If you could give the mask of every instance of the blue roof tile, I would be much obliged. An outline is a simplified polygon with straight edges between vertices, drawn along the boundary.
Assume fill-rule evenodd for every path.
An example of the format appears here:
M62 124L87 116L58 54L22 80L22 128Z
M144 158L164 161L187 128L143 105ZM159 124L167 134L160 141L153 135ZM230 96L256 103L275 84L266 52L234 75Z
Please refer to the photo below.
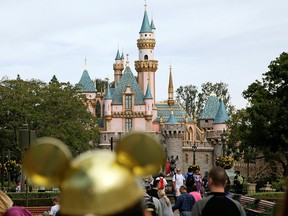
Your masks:
M217 124L225 123L226 122L230 119L227 112L226 107L222 100L221 99L220 103L216 116L214 120L214 123Z
M153 20L152 18L150 26L152 30L156 30L156 28L154 24Z
M145 96L144 95L144 99L153 99L150 89L150 87L149 83L148 83Z
M96 92L96 89L92 80L89 75L87 70L85 69L82 74L81 78L78 84L75 85L78 87L78 91L81 92Z
M145 33L152 32L151 25L150 27L148 16L146 10L145 10L143 19L142 24L140 31L140 33Z
M219 106L219 101L217 96L215 95L210 95L208 99L202 112L200 115L199 119L214 119L217 113Z
M160 102L162 103L157 102L155 105L157 109L157 118L153 121L156 122L160 122L160 118L161 116L164 123L168 123L169 118L171 114L171 111L173 111L173 114L179 124L185 122L185 118L187 117L188 122L192 122L193 120L182 107L179 103L176 102L171 108L166 102Z
M112 94L113 101L112 104L123 104L122 97L122 92L126 91L126 88L129 83L132 92L134 92L134 100L135 104L145 104L143 99L144 97L144 95L137 82L129 66L127 66L124 71L122 76L117 85Z
M115 59L116 60L121 60L121 56L120 55L119 50L118 48L117 53Z
M179 124L176 118L173 113L172 111L171 113L168 120L166 124Z
M111 92L110 90L109 83L108 83L105 96L105 99L112 99Z

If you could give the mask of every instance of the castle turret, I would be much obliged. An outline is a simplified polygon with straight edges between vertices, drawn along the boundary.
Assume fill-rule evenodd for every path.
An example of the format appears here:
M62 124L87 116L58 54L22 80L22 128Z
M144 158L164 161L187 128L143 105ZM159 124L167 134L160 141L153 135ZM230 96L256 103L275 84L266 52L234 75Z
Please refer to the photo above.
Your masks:
M216 114L213 124L214 124L213 129L216 130L224 130L222 129L226 130L227 128L227 121L230 119L227 112L226 107L223 101L223 99L220 99L220 102L219 107Z
M173 86L172 73L172 67L170 64L170 70L169 79L168 94L168 102L167 100L169 107L170 105L170 107L174 105L174 90Z
M148 122L149 121L152 119L153 113L152 115L153 107L153 99L150 89L149 82L146 89L146 93L144 97L145 107L145 118Z
M146 88L149 82L151 92L153 99L153 104L155 104L155 72L157 71L158 67L158 61L154 59L154 51L155 43L154 32L155 28L154 23L149 23L149 19L147 14L146 7L145 8L144 15L141 28L139 34L140 37L137 41L137 45L139 53L139 58L135 63L135 69L138 73L138 83L143 93L146 92Z
M109 81L108 83L105 95L104 102L104 116L106 121L109 121L105 123L107 124L106 125L107 125L108 122L112 119L112 105L111 107L112 103L112 97L109 85Z
M115 87L116 87L118 83L121 78L123 69L124 69L124 65L123 61L124 57L122 52L122 56L120 56L119 50L118 48L117 53L115 59L115 63L113 64L114 76Z

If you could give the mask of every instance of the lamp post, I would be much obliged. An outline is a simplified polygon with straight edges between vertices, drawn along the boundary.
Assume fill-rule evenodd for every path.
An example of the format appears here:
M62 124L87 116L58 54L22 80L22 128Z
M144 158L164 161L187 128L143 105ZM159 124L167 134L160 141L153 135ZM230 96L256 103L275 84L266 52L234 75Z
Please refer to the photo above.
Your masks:
M192 147L193 157L193 164L196 164L196 160L195 153L197 149L196 143L194 143Z
M36 139L35 131L33 130L29 130L28 124L23 124L22 127L19 128L19 144L21 151L21 156L23 160L23 155L26 150L30 147L30 145L34 144ZM27 179L25 174L24 173L23 167L22 166L21 175L21 192L26 192L26 206L28 206L28 179ZM24 187L25 185L25 189L24 191Z

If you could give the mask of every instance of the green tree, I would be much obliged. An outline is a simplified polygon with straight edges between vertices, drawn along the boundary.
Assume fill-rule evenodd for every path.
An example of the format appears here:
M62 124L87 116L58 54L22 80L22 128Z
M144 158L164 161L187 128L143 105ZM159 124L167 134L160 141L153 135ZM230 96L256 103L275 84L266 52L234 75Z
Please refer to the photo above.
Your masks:
M36 80L26 81L20 79L14 80L2 79L0 83L0 101L1 105L0 112L1 118L0 123L1 143L4 143L7 148L11 149L18 148L17 141L18 132L23 123L29 124L29 128L36 131L37 137L44 136L52 136L58 138L68 145L73 154L75 155L90 148L89 142L98 138L98 128L96 124L96 119L92 114L88 112L85 103L85 98L77 93L76 88L69 83L59 83L55 75L48 84Z
M246 110L247 112L247 121L250 123L245 125L247 127L245 134L241 137L241 141L252 147L255 147L263 152L267 160L277 160L282 166L284 170L284 174L287 175L288 173L288 110L288 54L283 52L276 60L272 61L268 67L269 71L263 74L262 82L257 80L248 86L248 89L243 92L244 98L248 100L249 104Z
M2 78L0 82L0 138L1 146L5 149L15 150L11 154L16 154L19 159L20 157L20 150L18 146L18 138L19 128L22 124L32 122L36 114L36 107L41 101L39 94L44 83L36 80L26 81L22 80L18 75L18 78L14 80L10 80L6 78Z
M222 82L213 84L210 82L206 82L208 83L203 83L201 86L201 92L200 90L199 92L197 87L193 85L180 86L180 87L176 89L176 99L182 106L187 112L190 116L195 117L194 115L195 113L197 117L203 110L206 102L208 98L211 94L213 91L219 98L223 98L224 103L228 109L228 113L231 114L234 109L234 108L230 103L230 99L231 99L230 95L228 91L228 85Z

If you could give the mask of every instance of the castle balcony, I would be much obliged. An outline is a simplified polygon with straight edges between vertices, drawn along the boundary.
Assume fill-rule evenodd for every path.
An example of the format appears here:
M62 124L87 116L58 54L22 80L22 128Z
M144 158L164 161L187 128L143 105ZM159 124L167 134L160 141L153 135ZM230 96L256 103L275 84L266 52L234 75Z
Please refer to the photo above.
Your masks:
M211 130L209 130L205 132L206 139L209 140L213 140L211 139L216 140L221 140L221 134L224 132L221 130L216 130L218 131Z

